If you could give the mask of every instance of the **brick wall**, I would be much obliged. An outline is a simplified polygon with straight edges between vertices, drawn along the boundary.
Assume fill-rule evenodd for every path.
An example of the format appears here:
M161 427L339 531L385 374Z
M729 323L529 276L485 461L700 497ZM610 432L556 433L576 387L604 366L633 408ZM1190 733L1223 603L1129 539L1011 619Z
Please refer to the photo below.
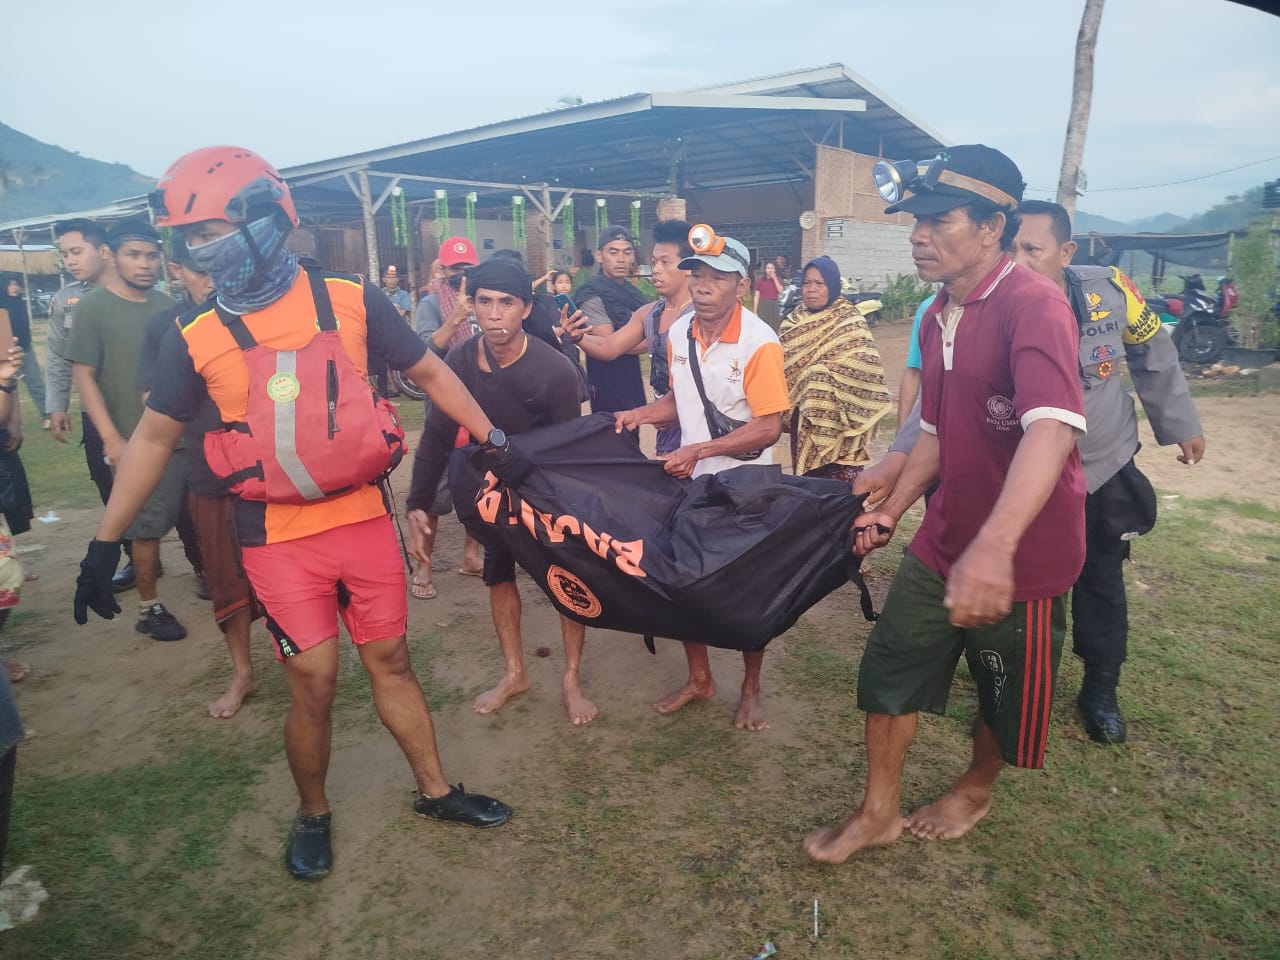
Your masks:
M802 232L802 261L824 254L836 259L844 276L862 277L864 286L879 286L901 274L915 272L908 239L915 219L906 214L884 215L885 202L874 188L871 170L877 158L833 147L818 146L816 159L814 209L820 221L814 229Z
M809 233L820 234L824 254L833 258L840 266L842 276L863 278L863 286L882 289L886 282L902 274L916 274L916 269L912 260L909 239L912 226L881 223L870 223L844 218L827 218Z
M782 222L766 222L723 224L724 232L740 241L751 251L753 265L759 273L761 263L780 254L786 255L793 266L799 266L800 240L801 229L796 219Z

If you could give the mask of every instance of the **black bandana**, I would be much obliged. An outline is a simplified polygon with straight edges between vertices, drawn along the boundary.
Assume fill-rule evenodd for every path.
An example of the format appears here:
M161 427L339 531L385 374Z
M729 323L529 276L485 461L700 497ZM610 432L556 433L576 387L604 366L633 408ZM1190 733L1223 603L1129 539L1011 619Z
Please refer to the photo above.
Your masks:
M519 298L528 304L532 299L533 278L519 265L509 260L490 260L485 263L472 269L467 276L467 294L473 296L482 288L508 294Z

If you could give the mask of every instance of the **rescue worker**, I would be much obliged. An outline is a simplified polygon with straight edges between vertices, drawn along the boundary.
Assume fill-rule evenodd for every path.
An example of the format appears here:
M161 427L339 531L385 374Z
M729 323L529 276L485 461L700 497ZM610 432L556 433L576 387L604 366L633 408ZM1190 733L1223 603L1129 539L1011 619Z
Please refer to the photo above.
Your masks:
M332 866L330 803L325 789L331 742L331 710L338 672L338 617L343 619L370 679L375 708L408 760L419 792L413 807L420 816L488 827L504 823L512 811L499 801L449 785L442 770L431 717L407 652L405 572L394 530L376 476L353 472L354 453L364 455L378 431L340 428L339 415L352 427L360 416L334 404L324 412L324 399L367 391L367 359L374 351L422 385L437 405L477 437L488 438L494 427L452 372L421 343L380 290L358 277L303 270L284 241L299 221L289 188L269 162L243 147L215 146L189 152L170 167L151 196L157 224L179 231L195 267L211 276L217 297L183 313L166 336L145 411L122 456L110 498L77 579L75 617L83 625L89 608L108 619L118 612L110 585L124 529L162 474L174 446L207 397L217 405L223 423L243 426L256 412L269 427L247 435L249 459L256 455L260 477L287 477L302 493L320 468L349 471L345 487L330 480L305 498L291 500L263 481L266 492L246 499L252 477L242 477L235 513L243 563L288 679L292 702L285 723L285 748L300 799L285 855L288 872L300 879L322 878ZM305 428L328 421L327 437L341 445L342 456L325 462L315 454L327 433ZM299 382L325 348L329 373L316 384ZM268 377L261 369L264 355L274 364ZM277 436L269 430L272 422L286 425Z

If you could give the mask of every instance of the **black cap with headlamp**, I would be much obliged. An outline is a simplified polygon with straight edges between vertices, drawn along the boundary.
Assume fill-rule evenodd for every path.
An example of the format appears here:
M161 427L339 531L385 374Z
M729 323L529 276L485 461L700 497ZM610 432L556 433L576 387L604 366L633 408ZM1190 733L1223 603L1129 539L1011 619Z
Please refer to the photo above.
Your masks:
M873 166L872 174L878 192L890 205L884 213L906 212L919 216L937 215L978 200L984 200L1006 210L1015 210L1021 201L1025 185L1018 167L1002 152L980 144L951 146L929 161L880 161Z

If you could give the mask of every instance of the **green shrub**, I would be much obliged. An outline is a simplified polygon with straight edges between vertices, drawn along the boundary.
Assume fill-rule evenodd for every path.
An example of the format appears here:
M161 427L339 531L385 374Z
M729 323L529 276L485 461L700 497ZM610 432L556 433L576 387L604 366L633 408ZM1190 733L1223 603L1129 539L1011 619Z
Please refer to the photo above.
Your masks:
M936 292L934 285L920 280L915 274L902 274L886 284L882 301L884 319L910 319L920 304L928 297Z
M1246 346L1253 347L1273 346L1280 342L1280 335L1272 310L1280 283L1280 271L1276 264L1276 250L1269 226L1259 223L1252 226L1246 236L1235 241L1232 247L1232 270L1240 295L1240 300L1230 318L1242 334Z

